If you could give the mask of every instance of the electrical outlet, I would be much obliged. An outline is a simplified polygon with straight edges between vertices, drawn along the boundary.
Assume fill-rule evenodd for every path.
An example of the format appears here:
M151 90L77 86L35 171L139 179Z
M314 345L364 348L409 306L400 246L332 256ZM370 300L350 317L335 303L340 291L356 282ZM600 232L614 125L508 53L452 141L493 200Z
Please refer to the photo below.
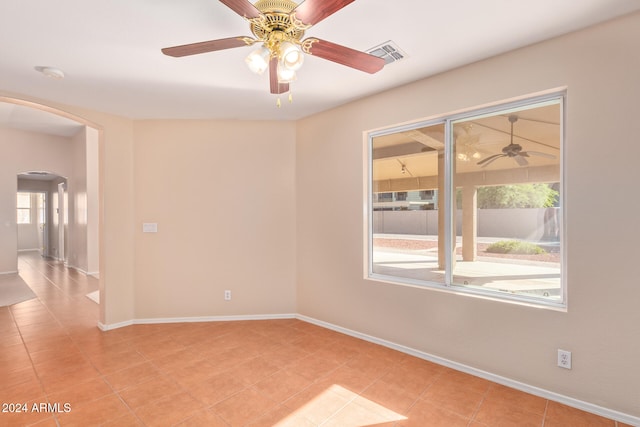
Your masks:
M557 363L558 367L564 368L567 369L571 369L572 363L571 352L569 351L558 349L558 354Z
M231 291L229 290L225 290L224 293L224 300L226 301L230 301L231 299Z

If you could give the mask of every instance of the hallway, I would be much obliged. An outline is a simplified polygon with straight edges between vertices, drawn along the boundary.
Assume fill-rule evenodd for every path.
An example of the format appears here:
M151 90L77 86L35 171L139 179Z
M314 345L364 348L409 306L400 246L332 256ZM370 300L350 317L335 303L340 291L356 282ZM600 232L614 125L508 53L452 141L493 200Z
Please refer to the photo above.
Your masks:
M294 427L317 426L355 427L366 426L545 426L625 426L616 422L512 389L295 319L252 321L138 325L102 332L96 327L99 306L85 296L98 288L97 280L43 259L36 252L19 254L19 273L37 295L36 299L0 309L0 399L3 403L0 426L77 426L263 426Z

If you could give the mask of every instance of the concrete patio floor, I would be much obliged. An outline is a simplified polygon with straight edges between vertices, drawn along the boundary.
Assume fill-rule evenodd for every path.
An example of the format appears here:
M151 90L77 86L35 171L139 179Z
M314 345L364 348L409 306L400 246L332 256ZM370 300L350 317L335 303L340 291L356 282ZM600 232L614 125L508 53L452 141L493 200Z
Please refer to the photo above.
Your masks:
M510 258L506 255L499 258L478 256L475 261L462 261L460 256L456 262L453 278L453 285L468 286L481 289L489 289L509 293L546 297L553 299L561 296L561 271L559 263L530 261ZM428 282L444 283L444 271L438 268L437 255L437 248L422 250L416 250L388 247L374 247L373 256L373 273L384 275ZM406 239L420 239L435 240L435 236L426 236L384 235L383 238ZM485 238L481 241L488 242L506 239ZM382 236L376 235L376 239Z

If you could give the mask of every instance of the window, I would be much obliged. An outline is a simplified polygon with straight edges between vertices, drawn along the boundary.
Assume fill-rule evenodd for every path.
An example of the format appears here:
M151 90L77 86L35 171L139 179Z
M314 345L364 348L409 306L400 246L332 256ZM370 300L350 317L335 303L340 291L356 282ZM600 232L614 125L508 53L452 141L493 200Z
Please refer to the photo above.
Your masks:
M369 133L368 246L367 278L397 283L433 287L480 295L562 307L567 302L563 284L562 237L563 233L562 188L563 93L527 101Z
M17 224L31 224L31 194L19 192L17 195Z

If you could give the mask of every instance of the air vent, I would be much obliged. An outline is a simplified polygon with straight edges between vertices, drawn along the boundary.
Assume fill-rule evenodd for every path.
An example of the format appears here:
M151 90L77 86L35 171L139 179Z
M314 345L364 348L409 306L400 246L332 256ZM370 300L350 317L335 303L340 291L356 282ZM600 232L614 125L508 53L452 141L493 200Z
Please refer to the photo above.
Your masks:
M381 58L385 60L385 65L398 61L407 57L406 53L401 50L393 41L388 41L384 43L371 49L367 50L367 53Z

